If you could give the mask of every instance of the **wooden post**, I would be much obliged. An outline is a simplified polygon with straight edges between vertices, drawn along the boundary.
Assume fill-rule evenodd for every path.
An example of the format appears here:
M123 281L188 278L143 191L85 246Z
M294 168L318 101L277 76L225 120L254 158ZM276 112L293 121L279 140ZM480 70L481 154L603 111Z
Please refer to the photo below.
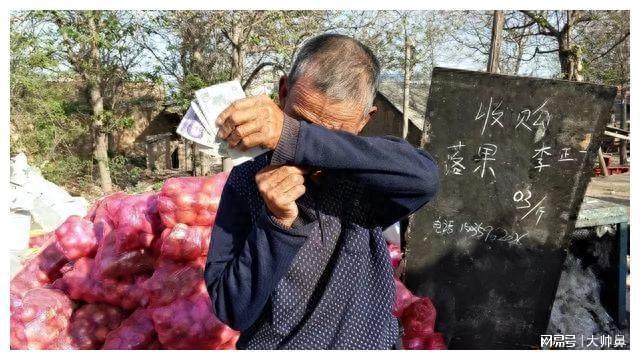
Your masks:
M599 164L601 168L603 176L605 176L605 177L609 176L608 170L601 147L599 147L598 152Z
M499 73L500 56L502 37L502 31L504 24L504 14L502 10L494 10L493 22L491 44L488 61L487 68L487 72L495 73Z
M620 111L621 117L620 123L621 121L620 128L623 130L627 130L627 119L628 115L627 113L626 96L626 92L624 89L620 92L622 93L621 107ZM628 144L627 140L620 140L620 165L625 165L628 163L627 154L627 144Z

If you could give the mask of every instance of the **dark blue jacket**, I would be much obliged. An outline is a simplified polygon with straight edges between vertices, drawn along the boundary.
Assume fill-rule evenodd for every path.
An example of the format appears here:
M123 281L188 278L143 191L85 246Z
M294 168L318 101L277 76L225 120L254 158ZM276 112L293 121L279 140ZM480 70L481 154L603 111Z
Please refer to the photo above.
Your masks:
M389 342L397 333L391 313L394 295L392 271L381 233L383 229L413 213L434 197L438 188L438 171L432 156L401 139L393 137L363 137L295 120L286 115L283 132L276 150L234 168L224 189L212 236L205 272L205 281L219 320L242 332L239 347L272 348L389 348ZM269 215L255 185L255 173L268 164L293 164L323 170L332 185L317 189L306 182L308 194L299 200L300 216L291 228L284 227ZM297 274L317 273L313 285L301 284ZM322 246L329 246L324 257L312 255L322 252ZM355 340L364 332L368 339ZM307 244L317 236L316 245ZM337 312L336 319L325 314Z

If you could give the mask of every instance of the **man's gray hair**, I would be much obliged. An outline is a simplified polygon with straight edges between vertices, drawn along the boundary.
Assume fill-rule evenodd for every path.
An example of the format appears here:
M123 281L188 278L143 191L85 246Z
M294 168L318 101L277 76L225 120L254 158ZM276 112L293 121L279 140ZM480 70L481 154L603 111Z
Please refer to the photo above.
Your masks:
M356 101L368 106L365 111L372 106L377 90L380 74L380 64L376 57L370 49L358 41L348 36L337 34L326 33L314 37L304 42L297 52L288 77L288 87L291 88L301 76L311 81L315 89L322 92L332 100L345 101Z

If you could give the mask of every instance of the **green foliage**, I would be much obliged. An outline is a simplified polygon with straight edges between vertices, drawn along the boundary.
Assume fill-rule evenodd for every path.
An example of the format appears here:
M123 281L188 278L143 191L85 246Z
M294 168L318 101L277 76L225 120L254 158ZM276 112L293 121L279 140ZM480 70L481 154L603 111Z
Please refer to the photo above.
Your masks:
M109 159L109 164L113 182L122 189L134 186L139 182L144 171L144 164L141 166L139 158L132 157L128 157L121 155L115 155Z

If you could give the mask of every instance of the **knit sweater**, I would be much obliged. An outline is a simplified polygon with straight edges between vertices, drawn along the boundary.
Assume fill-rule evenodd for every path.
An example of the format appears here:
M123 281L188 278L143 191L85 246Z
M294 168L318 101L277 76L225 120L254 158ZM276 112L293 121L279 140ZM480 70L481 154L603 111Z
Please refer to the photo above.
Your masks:
M429 154L396 137L364 137L285 117L283 132L274 152L262 155L233 169L222 194L205 269L205 280L217 318L242 333L236 347L240 349L389 349L398 341L398 322L392 315L395 291L391 263L382 234L383 229L416 211L436 195L439 182L436 164ZM268 165L294 164L320 170L325 174L319 183L305 179L306 193L296 201L300 214L290 228L279 223L268 211L255 182L256 172Z

